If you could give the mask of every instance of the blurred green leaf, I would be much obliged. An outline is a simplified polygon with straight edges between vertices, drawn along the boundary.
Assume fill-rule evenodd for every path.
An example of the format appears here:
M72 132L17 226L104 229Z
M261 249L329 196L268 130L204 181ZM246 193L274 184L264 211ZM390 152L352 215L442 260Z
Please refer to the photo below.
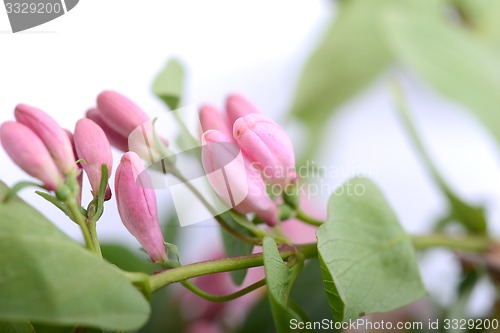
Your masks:
M127 330L139 328L147 320L150 310L147 302L139 291L114 267L78 245L55 227L38 212L16 196L7 202L0 202L0 265L0 319L5 320L27 320L58 325L82 325L117 330ZM0 201L8 189L4 184L0 182Z
M498 56L472 35L465 30L452 23L437 11L428 11L418 6L410 6L403 3L396 3L387 12L384 18L385 31L389 39L391 48L398 60L422 76L427 82L444 95L461 103L476 115L498 140L500 140L500 61Z
M305 311L310 320L319 322L323 320L331 317L331 312L322 282L320 283L322 279L321 271L318 259L312 259L304 266L292 288L291 296ZM243 324L237 331L239 333L251 333L255 332L264 333L274 333L275 331L268 298L262 298L249 312Z
M270 306L269 301L267 297L262 297L248 313L240 328L235 331L238 333L252 333L256 332L263 333L276 333L276 331Z
M223 242L225 252L228 257L246 255L252 253L253 245L245 243L237 239L222 228L221 227L221 231ZM220 215L228 225L239 233L248 236L253 236L250 232L235 221L233 216L228 212L226 212ZM245 277L248 270L246 269L241 270L231 271L231 275L234 283L237 285L241 285L243 282Z
M158 97L172 110L174 110L178 108L182 99L184 87L185 72L182 63L176 59L170 59L162 71L157 76L153 84L153 93Z
M500 53L500 21L498 18L500 11L500 2L496 0L451 0L451 1L461 18L465 27L488 46L493 48L498 53Z
M127 247L121 244L105 243L101 243L101 249L103 257L108 261L123 270L133 272L143 272L148 274L152 274L160 268L154 264L150 262L146 256L140 256Z
M480 37L493 47L497 54L500 54L500 21L498 18L500 14L500 2L496 0L484 0L482 1L474 0L479 2L485 2L483 9L476 24L475 29ZM473 0L470 0L467 2L472 2Z
M290 284L293 272L287 266L283 261L278 250L275 240L267 235L263 241L263 247L264 265L268 290L268 297L276 328L278 332L290 332L290 320L295 319L299 321L303 321L302 316L289 305L289 293L291 288Z
M341 5L337 16L332 18L333 22L328 28L320 45L312 55L304 68L299 82L292 109L293 113L307 124L310 131L310 144L308 148L311 154L315 153L311 150L317 146L328 118L332 113L336 112L341 105L371 83L390 63L392 58L387 46L381 24L382 13L388 0L351 0Z
M185 332L185 328L188 323L185 318L185 314L182 313L178 295L179 294L172 287L168 288L163 288L154 293L151 298L152 312L149 321L136 333L167 332Z
M463 200L455 193L444 179L427 152L422 141L412 118L409 108L399 87L396 84L394 91L398 111L404 126L416 149L430 174L449 202L450 207L450 211L448 215L439 221L436 227L440 232L448 224L455 221L460 223L469 231L474 233L485 234L487 231L487 222L483 207L470 205Z
M426 294L420 278L415 255L410 238L402 229L394 213L376 185L366 178L353 178L335 191L330 200L328 210L328 219L317 231L319 257L321 264L325 288L332 310L334 320L338 322L357 318L366 314L391 311L415 301Z
M320 283L322 276L319 260L313 259L306 264L298 277L293 287L291 295L293 298L306 312L311 321L321 322L322 320L331 318L331 312L327 298L325 293L325 289L322 283Z
M18 322L8 322L0 321L0 332L3 333L33 333L35 332L33 327L28 321Z

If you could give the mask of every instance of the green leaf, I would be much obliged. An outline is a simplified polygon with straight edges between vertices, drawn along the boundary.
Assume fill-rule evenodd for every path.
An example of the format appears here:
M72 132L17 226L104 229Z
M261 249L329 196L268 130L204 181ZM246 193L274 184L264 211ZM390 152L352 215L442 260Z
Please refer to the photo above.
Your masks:
M412 118L409 108L399 87L395 84L394 91L398 112L410 138L430 174L445 196L448 200L450 208L449 214L444 218L440 220L435 229L441 231L448 224L455 221L460 223L469 231L474 233L485 234L487 231L487 222L483 207L470 205L463 200L455 193L442 176L432 159L427 152Z
M0 321L0 332L3 333L33 333L35 332L33 327L28 321L18 322L8 322Z
M184 87L185 72L182 63L176 59L170 59L163 70L159 73L154 82L153 87L153 93L158 97L172 110L177 109L181 103Z
M316 258L308 261L302 270L293 286L291 294L294 300L303 307L311 321L321 322L323 320L329 318L331 314L327 298L323 286L320 282L322 278L319 262ZM269 301L264 297L249 311L242 326L236 331L239 333L249 333L253 332L266 333L275 333Z
M430 11L417 7L396 3L387 12L384 19L385 30L390 42L391 49L400 62L415 71L437 90L444 95L462 104L477 116L496 138L500 141L500 113L498 107L500 100L500 61L497 54L472 35L446 19L444 15L440 16L438 11Z
M484 41L486 45L493 48L497 53L500 52L500 20L498 20L498 14L500 11L500 2L496 0L451 0L455 8L460 15L463 25L476 37L482 41Z
M388 0L353 0L345 3L339 8L339 12L326 32L324 38L319 46L309 59L301 75L292 109L293 114L306 122L310 131L310 142L308 149L312 155L312 150L317 144L327 122L325 121L332 114L344 103L370 84L379 74L389 66L392 58L387 46L381 25L381 15Z
M225 252L228 257L246 255L252 253L253 245L245 243L237 239L229 233L222 228L221 227L221 231L223 242ZM251 232L236 222L234 217L228 211L220 215L228 225L239 233L244 234L242 235L252 236ZM231 271L231 275L233 282L237 285L241 285L243 282L245 277L248 270L246 269L241 270Z
M394 213L377 187L367 178L354 178L336 190L329 202L327 221L317 230L318 248L324 283L334 320L338 322L357 318L366 314L390 311L408 304L425 295L425 291L420 278L414 251L410 237L402 230Z
M263 241L263 248L264 264L269 301L275 325L278 332L290 332L290 320L295 319L299 321L305 321L302 317L288 305L288 301L290 291L292 284L293 270L289 269L282 259L279 252L275 241L272 237L266 236Z
M121 244L107 243L101 244L101 249L103 257L108 261L123 270L133 272L143 272L149 274L153 274L159 267L149 261L146 256L141 256L136 253L129 248Z
M2 200L8 188L0 181L0 258L0 319L11 321L26 320L57 325L79 325L103 328L113 330L130 330L138 328L147 320L150 312L149 305L140 292L116 268L80 246L55 227L37 211L17 197L10 200L5 204Z

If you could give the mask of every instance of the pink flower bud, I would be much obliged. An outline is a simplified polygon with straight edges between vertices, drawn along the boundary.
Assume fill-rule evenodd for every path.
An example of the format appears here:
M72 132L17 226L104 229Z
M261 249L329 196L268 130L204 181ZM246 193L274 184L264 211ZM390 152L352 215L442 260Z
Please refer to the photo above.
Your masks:
M215 107L211 105L206 104L201 107L199 112L200 120L203 132L210 130L217 130L222 132L232 138L232 130L227 119L225 119L224 115L218 111Z
M116 171L115 178L115 194L119 213L123 223L128 230L140 243L149 255L153 262L161 262L166 256L163 240L157 213L157 206L155 194L150 180L138 155L132 151L124 154Z
M295 163L295 157L292 144L287 134L279 125L269 118L261 114L250 114L241 118L234 123L233 132L234 138L246 157L261 171L263 176L267 183L284 186L296 179L296 175L294 167Z
M128 151L128 138L125 136L119 133L110 127L103 119L101 113L96 109L94 108L87 111L86 117L90 119L100 126L105 133L111 145L120 150L124 152Z
M17 165L27 173L43 182L45 187L49 190L55 191L63 182L62 177L49 152L42 141L31 129L24 125L13 121L9 121L2 124L0 128L0 140L7 153Z
M97 108L106 124L118 133L127 138L133 130L149 120L149 118L139 106L126 97L115 91L105 91L97 96Z
M227 97L226 103L226 111L230 126L234 126L233 125L237 119L245 116L252 113L259 113L256 107L252 104L246 99L240 95L236 94L232 94Z
M47 148L55 163L61 172L66 175L76 170L75 162L71 144L64 130L57 123L54 119L40 109L23 104L18 104L15 109L15 117L18 122L23 124L31 129L41 140Z
M106 164L108 168L108 178L110 177L112 168L112 157L111 148L107 138L103 130L90 119L85 118L79 120L75 127L74 140L78 158L85 160L81 162L83 168L89 179L94 197L98 195L102 176L101 169L102 164ZM105 200L109 200L111 197L111 191L108 184L106 191Z
M219 131L213 130L209 130L203 134L202 140L204 145L202 149L202 160L204 169L211 184L215 191L219 196L229 207L233 207L237 211L243 213L255 213L269 225L274 226L277 221L277 207L266 192L266 186L259 170L253 167L245 157L241 155L238 147L234 143L231 138Z

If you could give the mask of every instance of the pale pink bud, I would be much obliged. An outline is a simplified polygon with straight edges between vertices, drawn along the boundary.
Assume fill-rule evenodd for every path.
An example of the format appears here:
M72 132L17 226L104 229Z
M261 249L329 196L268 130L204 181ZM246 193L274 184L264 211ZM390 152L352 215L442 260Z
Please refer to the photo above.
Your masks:
M203 132L210 130L217 130L222 132L232 138L232 130L227 119L226 119L222 113L217 110L213 105L206 104L201 107L199 112L200 120Z
M97 108L106 124L118 133L127 138L133 130L149 120L149 118L143 110L128 98L117 92L113 91L104 91L97 96Z
M235 145L230 137L219 131L213 130L209 130L203 134L202 140L204 145L202 149L202 160L204 169L211 184L215 191L227 205L242 213L255 213L269 225L274 226L277 221L277 208L275 204L266 193L266 186L259 170L253 167L245 157L239 153L239 148Z
M55 191L63 181L62 177L49 152L40 138L29 128L22 124L11 121L9 121L2 124L0 128L0 140L7 153L17 165L27 173L43 182L45 187L49 190Z
M94 197L98 195L99 191L102 173L101 168L102 164L106 164L108 169L108 178L110 177L112 168L112 161L113 161L110 144L103 130L91 120L86 118L83 118L78 121L75 127L74 140L78 158L84 160L81 164L90 182ZM105 200L109 200L111 197L111 191L108 185L106 191Z
M250 102L242 96L237 94L232 94L227 97L226 103L226 111L230 126L234 126L233 125L237 119L245 116L252 113L259 113L256 107Z
M128 138L125 136L119 133L109 126L104 120L101 114L97 109L94 108L87 111L86 117L90 119L100 126L105 133L111 145L120 150L124 152L128 151Z
M18 122L23 124L30 128L41 140L47 148L55 163L61 172L66 175L76 170L72 147L66 133L57 123L54 119L40 109L23 104L18 104L15 109L15 117Z
M295 157L293 147L289 137L282 127L269 118L261 114L254 113L238 119L234 124L233 131L234 138L246 157L261 171L263 176L267 183L271 184L275 184L283 186L295 180L296 176L294 167L295 163Z
M157 204L154 190L150 180L138 155L133 152L127 152L122 158L115 175L115 194L119 213L123 223L128 230L140 243L149 255L153 262L161 262L166 256L162 235L157 214Z

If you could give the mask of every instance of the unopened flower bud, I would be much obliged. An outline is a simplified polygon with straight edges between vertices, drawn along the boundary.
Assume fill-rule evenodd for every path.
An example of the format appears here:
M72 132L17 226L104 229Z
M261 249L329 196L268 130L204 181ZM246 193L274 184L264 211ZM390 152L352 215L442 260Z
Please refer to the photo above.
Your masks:
M29 128L39 137L46 147L60 171L65 175L75 172L76 168L71 144L64 130L57 123L54 119L40 109L24 104L18 104L15 109L15 117L18 122L23 124Z
M82 166L89 179L94 197L98 196L102 174L101 169L102 164L106 164L108 169L108 178L110 177L112 166L112 157L111 148L107 138L103 130L90 119L85 118L79 120L75 126L74 139L76 149L79 159L83 159ZM111 191L108 184L105 196L105 200L109 200L111 197Z
M2 124L0 128L0 140L7 153L17 165L27 173L43 182L45 187L49 190L55 191L63 182L62 177L47 148L39 137L28 127L20 123L9 121Z
M227 97L226 103L226 111L229 123L232 127L236 120L249 114L255 113L259 113L256 107L250 102L246 99L240 95L236 94L232 94Z
M234 143L231 138L219 131L213 130L209 130L203 134L202 140L204 145L202 149L202 160L204 169L211 184L215 191L224 202L230 207L241 213L255 213L269 225L274 226L277 222L277 208L275 204L266 192L266 186L259 171L251 165L240 152L238 147Z
M124 152L128 151L128 138L125 136L119 133L109 126L104 120L101 114L97 109L94 108L87 111L86 117L93 121L102 128L108 139L110 144L116 148Z
M229 136L232 137L232 130L227 119L226 119L222 113L217 110L214 106L208 104L204 104L200 109L199 113L202 130L204 132L211 130L216 130L220 131Z
M106 124L118 133L127 138L133 130L149 120L149 118L145 112L131 100L119 93L114 91L104 91L97 96L97 108L99 111Z
M292 144L288 135L279 125L269 118L261 114L254 113L238 119L234 124L233 131L234 138L246 157L261 171L264 178L268 184L275 185L285 186L296 179L296 175L294 167L295 163L295 157Z
M163 240L158 218L156 198L154 190L150 180L138 155L132 151L124 154L116 171L115 178L115 194L119 213L123 223L128 230L140 243L149 255L153 262L160 262L164 260L166 256Z

